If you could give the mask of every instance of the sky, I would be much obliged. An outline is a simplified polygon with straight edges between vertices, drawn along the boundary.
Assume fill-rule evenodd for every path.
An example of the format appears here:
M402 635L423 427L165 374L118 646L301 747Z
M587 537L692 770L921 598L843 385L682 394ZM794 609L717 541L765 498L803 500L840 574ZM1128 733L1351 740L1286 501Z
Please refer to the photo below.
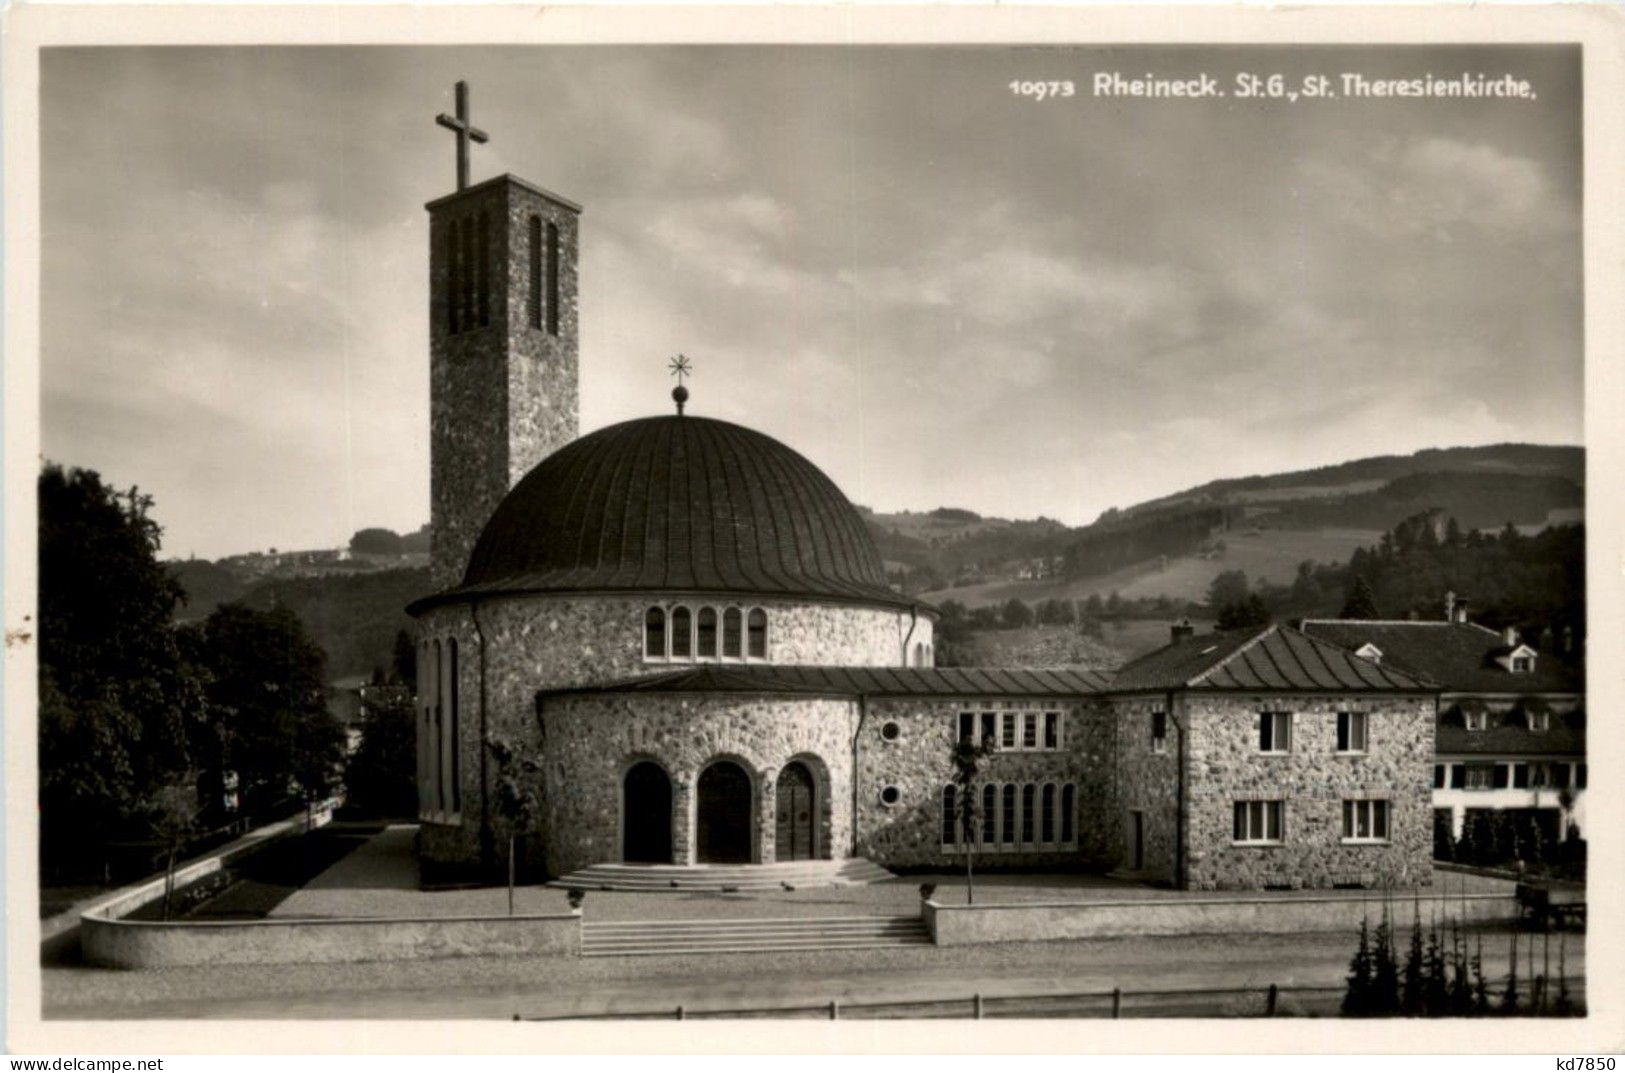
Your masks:
M1443 445L1582 442L1579 50L1562 48L562 47L490 48L114 48L46 50L41 62L43 454L153 494L166 557L336 546L367 525L410 531L428 519L427 202L454 189L452 136L434 125L459 77L470 81L473 119L492 139L472 152L474 181L508 171L581 203L581 431L670 409L668 359L680 350L694 362L689 412L744 423L785 441L825 470L854 502L885 511L943 506L1084 524L1102 512L1208 481ZM1390 78L1479 72L1528 80L1535 99L1137 99L1094 95L1093 75L1113 70L1128 78L1213 76L1228 91L1239 73ZM1071 79L1074 96L1038 101L1011 91L1011 81Z

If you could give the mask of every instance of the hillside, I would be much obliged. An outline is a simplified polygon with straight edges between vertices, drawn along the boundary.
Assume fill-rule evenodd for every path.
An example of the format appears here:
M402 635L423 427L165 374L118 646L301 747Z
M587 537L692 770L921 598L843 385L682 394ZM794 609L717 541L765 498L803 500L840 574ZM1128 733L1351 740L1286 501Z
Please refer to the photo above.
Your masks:
M1093 594L1199 600L1215 576L1226 570L1244 570L1251 578L1290 583L1300 562L1341 562L1403 519L1434 508L1456 518L1465 529L1499 529L1509 522L1526 531L1584 520L1583 448L1500 445L1491 447L1427 450L1408 456L1383 456L1298 472L1217 481L1126 508L1105 511L1095 523L1022 544L1020 522L1003 523L1004 561L985 559L968 568L944 572L937 561L909 557L910 548L895 540L887 556L904 588L933 600L954 599L975 607L1016 597L1032 602L1054 597L1079 600ZM949 539L939 524L938 541Z

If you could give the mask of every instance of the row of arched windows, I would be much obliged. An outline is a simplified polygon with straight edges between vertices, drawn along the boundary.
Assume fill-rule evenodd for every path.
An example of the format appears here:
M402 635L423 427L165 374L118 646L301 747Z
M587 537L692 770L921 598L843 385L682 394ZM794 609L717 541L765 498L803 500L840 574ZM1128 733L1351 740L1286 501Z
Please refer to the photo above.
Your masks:
M700 607L697 611L683 605L673 607L653 606L647 609L644 621L645 658L653 660L692 661L717 660L766 660L768 651L768 624L766 612L761 608L728 607L720 611L714 607Z
M913 649L912 667L929 667L934 665L934 647L932 643L926 642L916 642Z
M983 850L1013 851L1038 847L1070 846L1076 843L1076 790L1073 784L985 784L979 789L980 800L975 819L974 845ZM942 790L941 841L946 848L968 844L963 831L958 787L949 783Z
M422 818L460 814L460 707L458 645L455 639L423 641L420 647L417 669L418 734L417 762L419 811Z

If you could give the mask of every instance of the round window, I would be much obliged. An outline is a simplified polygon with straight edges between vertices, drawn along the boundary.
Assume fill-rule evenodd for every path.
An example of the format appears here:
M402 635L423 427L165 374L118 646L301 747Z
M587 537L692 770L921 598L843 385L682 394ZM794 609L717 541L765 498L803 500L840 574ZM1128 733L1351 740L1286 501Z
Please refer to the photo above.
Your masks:
M881 727L881 735L884 740L889 741L896 741L900 735L900 725L894 721L888 721Z
M882 804L889 807L895 805L900 801L901 793L897 786L887 786L880 792L880 800Z

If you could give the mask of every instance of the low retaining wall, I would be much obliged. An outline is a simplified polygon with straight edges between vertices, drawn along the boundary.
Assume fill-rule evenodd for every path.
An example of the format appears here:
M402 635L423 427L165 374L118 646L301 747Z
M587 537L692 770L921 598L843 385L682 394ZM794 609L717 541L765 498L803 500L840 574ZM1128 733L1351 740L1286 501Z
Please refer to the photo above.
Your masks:
M1119 901L1019 903L987 905L947 905L928 900L922 904L922 915L937 945L957 945L994 942L1100 938L1140 935L1226 934L1287 934L1357 929L1363 917L1374 922L1382 913L1382 897L1374 893L1370 899L1282 895L1247 899L1177 898ZM1497 923L1513 921L1519 912L1516 900L1511 894L1430 895L1394 898L1393 910L1402 925L1411 919L1412 906L1419 901L1423 918L1452 918L1465 923Z
M92 964L117 968L149 968L204 965L245 964L325 963L477 956L575 955L580 951L580 911L555 915L373 919L278 919L214 922L179 921L175 922L131 921L89 914L82 918L80 940L85 959Z
M82 923L88 917L122 917L162 898L167 877L160 875L98 897L87 906L83 905L41 921L41 955L47 959L64 957L79 942ZM173 876L174 889L178 890L214 874L284 838L302 834L330 823L336 802L330 800L313 809L308 816L304 813L257 828L204 856L178 865Z

